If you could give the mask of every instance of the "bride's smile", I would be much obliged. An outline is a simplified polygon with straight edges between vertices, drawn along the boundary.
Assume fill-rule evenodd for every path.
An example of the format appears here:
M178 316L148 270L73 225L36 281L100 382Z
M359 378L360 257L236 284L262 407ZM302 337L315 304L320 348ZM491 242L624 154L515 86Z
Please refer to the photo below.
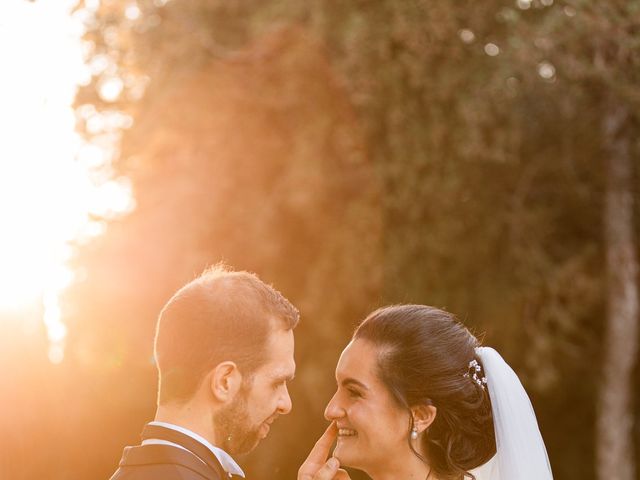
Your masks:
M332 423L319 439L299 471L298 480L349 480L348 472L338 467L350 467L362 470L373 480L461 480L471 478L482 480L553 480L547 454L529 398L515 372L494 349L482 346L477 338L450 312L424 305L393 305L373 311L357 328L339 360L336 369L337 390L326 407L325 416ZM331 448L334 441L336 445L331 458Z
M387 477L381 472L391 470L398 476L398 467L389 458L395 458L398 464L411 463L417 459L410 449L407 442L410 426L410 414L398 405L380 378L378 372L378 349L367 340L355 340L349 344L340 357L336 371L337 391L327 406L324 417L337 423L338 435L334 456L339 459L341 464L363 470L375 479Z

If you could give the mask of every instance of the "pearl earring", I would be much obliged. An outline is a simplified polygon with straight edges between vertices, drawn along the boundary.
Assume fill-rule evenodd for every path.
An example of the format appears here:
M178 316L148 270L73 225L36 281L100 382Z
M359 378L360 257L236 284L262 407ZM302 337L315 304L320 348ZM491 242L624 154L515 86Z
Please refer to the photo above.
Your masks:
M410 436L412 440L416 440L418 437L418 432L416 428L414 427L411 431L411 432Z

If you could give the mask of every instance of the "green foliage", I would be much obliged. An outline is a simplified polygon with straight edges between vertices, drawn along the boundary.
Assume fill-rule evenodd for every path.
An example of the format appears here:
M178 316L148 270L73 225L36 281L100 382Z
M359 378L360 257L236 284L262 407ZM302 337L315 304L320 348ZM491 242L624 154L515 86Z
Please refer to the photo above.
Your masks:
M321 412L333 389L332 370L355 322L378 304L416 301L448 308L500 350L519 371L533 394L557 479L593 478L591 442L596 382L592 361L599 359L604 299L603 256L601 224L603 190L600 128L605 96L614 95L639 114L637 2L550 1L514 2L377 1L329 2L187 0L166 2L138 1L141 17L131 21L124 14L127 1L103 0L89 23L92 58L106 58L110 62L78 96L77 105L89 103L104 111L118 109L132 116L134 127L124 133L115 169L133 181L138 209L128 217L110 225L107 235L80 249L77 260L87 274L67 295L71 349L78 367L105 374L105 382L96 379L96 401L133 371L149 388L134 397L126 384L113 393L128 411L122 442L153 408L151 345L154 317L170 293L208 264L223 259L236 266L256 271L299 305L304 318L297 335L298 374L293 391L295 411L246 463L255 478L291 478L322 426ZM116 101L99 97L100 87L112 77L123 78L124 91ZM120 453L112 448L113 456L95 469L105 477ZM579 424L564 418L568 412L582 412L586 419Z

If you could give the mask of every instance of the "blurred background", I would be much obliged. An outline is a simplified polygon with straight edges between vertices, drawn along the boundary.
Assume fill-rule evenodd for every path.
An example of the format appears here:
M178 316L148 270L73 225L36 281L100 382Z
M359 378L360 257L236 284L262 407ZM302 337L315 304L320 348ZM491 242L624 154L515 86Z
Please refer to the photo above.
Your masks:
M637 480L640 446L638 346L637 223L640 91L640 1L550 0L351 0L3 0L0 6L0 132L0 429L0 478L70 480L110 478L125 445L138 443L141 427L154 415L156 380L151 348L156 315L173 291L218 260L257 273L300 307L302 321L296 332L298 372L291 388L294 407L256 451L240 461L251 479L291 479L326 424L321 414L335 387L332 370L357 321L379 305L402 302L424 303L451 310L488 344L500 350L521 377L532 398L557 480Z

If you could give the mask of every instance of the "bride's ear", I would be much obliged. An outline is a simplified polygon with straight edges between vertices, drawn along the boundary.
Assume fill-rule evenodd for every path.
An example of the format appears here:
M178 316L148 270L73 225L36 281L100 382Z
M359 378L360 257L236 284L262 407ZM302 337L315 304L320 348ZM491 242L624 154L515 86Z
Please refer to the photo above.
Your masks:
M414 423L414 427L419 434L422 433L428 429L435 419L437 414L437 409L434 405L430 404L422 404L411 407L411 412L413 417Z

